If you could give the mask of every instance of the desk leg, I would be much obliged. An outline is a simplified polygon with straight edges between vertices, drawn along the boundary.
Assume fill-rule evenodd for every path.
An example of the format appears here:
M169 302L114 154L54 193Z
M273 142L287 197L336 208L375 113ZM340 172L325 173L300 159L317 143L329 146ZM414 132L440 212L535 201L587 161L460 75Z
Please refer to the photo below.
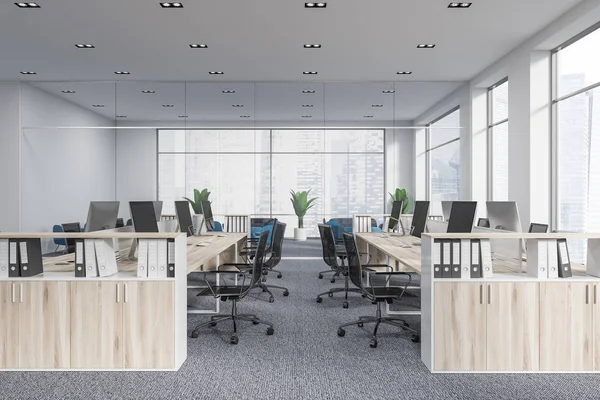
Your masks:
M193 308L187 310L187 314L215 314L219 313L220 309L220 303L219 299L215 299L215 305L214 309L197 309ZM215 259L216 261L217 268L220 264L220 255L217 255ZM216 276L216 284L219 285L220 281L220 274L215 274ZM198 287L192 286L193 287L188 286L188 290L190 288L196 288Z

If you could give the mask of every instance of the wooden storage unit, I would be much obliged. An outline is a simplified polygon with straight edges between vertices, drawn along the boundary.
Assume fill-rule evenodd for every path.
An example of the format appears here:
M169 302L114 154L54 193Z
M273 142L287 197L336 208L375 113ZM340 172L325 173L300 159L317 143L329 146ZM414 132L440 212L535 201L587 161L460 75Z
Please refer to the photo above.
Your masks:
M1 281L0 286L0 368L18 368L19 356L18 348L18 344L19 333L18 328L19 324L18 315L18 304L16 283Z

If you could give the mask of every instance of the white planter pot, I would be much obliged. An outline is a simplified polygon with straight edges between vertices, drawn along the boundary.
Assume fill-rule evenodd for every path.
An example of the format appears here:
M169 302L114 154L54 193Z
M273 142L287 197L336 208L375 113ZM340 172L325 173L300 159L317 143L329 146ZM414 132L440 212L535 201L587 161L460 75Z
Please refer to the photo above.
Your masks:
M304 228L294 228L294 240L299 241L305 241L307 240L307 236L306 229Z
M195 235L199 234L204 233L207 231L204 222L204 218L202 214L195 214L192 216L193 228L193 234Z

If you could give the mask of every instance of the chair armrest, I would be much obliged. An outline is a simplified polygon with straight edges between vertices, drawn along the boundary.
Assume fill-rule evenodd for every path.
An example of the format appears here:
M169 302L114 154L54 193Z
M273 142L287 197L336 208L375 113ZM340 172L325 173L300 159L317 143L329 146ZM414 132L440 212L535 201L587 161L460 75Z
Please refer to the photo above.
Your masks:
M410 276L410 274L406 272L395 271L385 272L381 271L383 272L375 272L375 275L401 275Z

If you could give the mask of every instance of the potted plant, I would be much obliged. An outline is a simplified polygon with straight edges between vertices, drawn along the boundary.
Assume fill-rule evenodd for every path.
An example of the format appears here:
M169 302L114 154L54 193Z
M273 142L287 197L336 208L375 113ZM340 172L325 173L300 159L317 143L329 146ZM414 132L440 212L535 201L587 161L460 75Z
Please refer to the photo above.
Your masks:
M311 190L305 191L301 191L295 192L294 190L290 190L291 196L291 201L294 208L295 213L298 218L298 228L294 228L294 239L298 241L305 241L307 237L306 232L303 225L303 219L307 211L314 206L313 202L318 199L316 198L307 199Z
M201 191L194 189L194 200L186 197L183 198L188 201L192 207L194 214L192 220L194 228L194 234L203 233L198 231L202 226L204 231L207 227L203 226L202 201L208 200L211 192L209 192L207 188L206 188Z

